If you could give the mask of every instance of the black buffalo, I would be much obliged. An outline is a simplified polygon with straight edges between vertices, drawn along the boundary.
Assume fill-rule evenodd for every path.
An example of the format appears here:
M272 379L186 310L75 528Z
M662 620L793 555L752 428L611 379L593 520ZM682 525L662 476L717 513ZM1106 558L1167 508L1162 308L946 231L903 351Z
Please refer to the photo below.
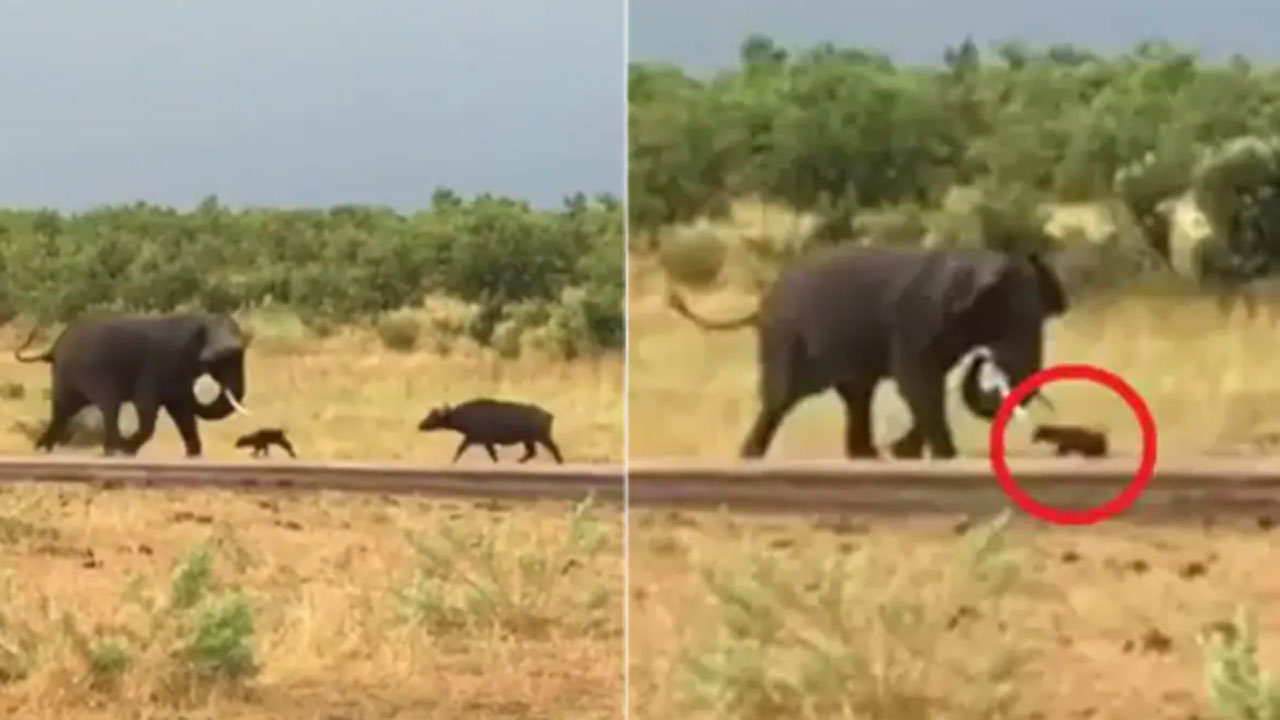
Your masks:
M452 459L455 463L470 445L483 445L493 461L498 461L494 445L524 444L525 453L518 462L525 463L536 455L536 445L541 444L551 453L557 463L563 462L560 452L551 435L554 416L549 412L535 405L487 398L478 398L453 406L446 405L433 409L418 424L419 431L452 430L464 435Z

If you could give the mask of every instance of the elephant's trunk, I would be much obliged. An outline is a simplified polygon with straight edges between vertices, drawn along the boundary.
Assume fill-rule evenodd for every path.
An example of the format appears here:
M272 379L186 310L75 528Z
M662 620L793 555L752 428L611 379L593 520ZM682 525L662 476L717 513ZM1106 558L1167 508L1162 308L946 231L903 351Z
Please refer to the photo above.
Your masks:
M962 381L961 393L963 402L972 413L988 421L994 420L1002 403L1011 390L1007 379L998 366L994 366L997 377L993 384L994 388L985 386L981 378L982 369L994 363L989 354L982 353L977 355L970 361ZM1039 400L1053 410L1053 404L1037 387L1013 409L1014 418L1027 419L1024 407L1034 400Z

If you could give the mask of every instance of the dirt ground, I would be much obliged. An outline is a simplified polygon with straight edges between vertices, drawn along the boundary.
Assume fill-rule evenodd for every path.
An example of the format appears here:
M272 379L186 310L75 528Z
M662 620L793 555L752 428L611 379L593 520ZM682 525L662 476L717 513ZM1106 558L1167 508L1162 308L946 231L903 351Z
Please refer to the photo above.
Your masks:
M1004 714L968 714L953 707L889 707L881 686L879 714L830 711L822 717L876 717L893 720L922 717L1103 718L1213 718L1206 703L1203 655L1195 640L1198 630L1232 616L1233 602L1247 603L1257 610L1263 670L1280 667L1280 646L1272 640L1280 631L1280 581L1266 569L1278 548L1277 535L1251 522L1172 527L1111 522L1085 529L1054 527L1018 516L1007 530L1008 553L1024 584L997 608L994 601L975 602L967 609L973 618L999 617L999 625L966 634L954 629L955 613L947 625L920 623L938 631L926 637L928 650L916 665L884 649L883 624L867 623L879 632L854 633L847 646L823 650L836 658L877 652L882 685L899 691L961 697L982 683L964 682L937 669L949 658L971 663L1009 648L1028 658L1009 689L1015 705ZM700 714L680 694L693 674L681 659L717 628L722 631L720 652L734 647L725 637L747 633L751 592L742 591L728 604L716 606L702 569L731 566L735 559L773 557L792 569L874 546L887 572L876 584L849 579L842 623L821 625L791 598L762 635L812 631L807 640L769 651L770 643L748 644L751 659L733 665L726 656L704 651L700 658L716 670L698 684L716 688L722 700L730 688L760 690L747 680L773 669L779 698L789 680L782 668L806 668L808 643L839 645L841 628L851 627L871 596L888 608L884 587L894 587L898 603L907 597L924 603L926 620L957 611L948 605L948 551L958 543L955 519L892 521L859 518L770 518L634 509L631 516L631 716L635 718L704 717L769 717L743 711ZM831 690L832 683L807 685L811 702L851 696ZM785 707L774 716L799 716Z
M599 505L588 514L602 544L590 553L567 546L571 505L562 503L523 505L340 493L283 494L179 490L100 490L85 486L0 485L0 679L0 716L30 718L308 718L616 718L620 714L622 686L621 514L616 506ZM203 540L214 550L209 593L240 589L248 599L253 625L251 645L259 672L240 683L200 684L183 658L195 631L164 624L162 607L178 607L178 568ZM459 573L441 584L415 584L415 569L423 570L406 533L439 540L450 526L477 534L447 558L446 568ZM447 610L454 626L404 623L398 591L418 586L414 607L439 619ZM103 648L110 639L123 639L128 661L116 676ZM487 589L488 616L468 604L482 596L468 582ZM89 652L77 637L98 638Z
M311 459L449 462L461 437L451 432L417 432L416 425L434 405L487 396L537 403L556 414L553 433L566 462L621 462L622 455L624 364L620 353L570 361L531 353L516 359L503 359L458 340L444 356L429 346L409 353L390 350L369 329L343 329L322 338L290 316L257 313L240 319L254 336L247 354L248 394L245 403L255 416L234 415L221 421L200 423L205 457L215 459L245 458L250 450L233 447L236 437L262 427L283 426L300 456ZM0 330L0 416L0 453L31 453L34 440L21 432L18 423L42 428L49 418L50 368L44 363L20 364L11 351L21 345L31 326L19 320ZM154 438L140 453L140 457L169 458L182 456L182 443L170 420L162 414ZM471 448L458 462L466 464L491 463L482 448ZM31 344L33 349L44 349L57 334L52 328ZM523 451L519 446L497 449L504 461L516 460ZM101 453L101 446L58 448L59 453ZM136 426L132 407L126 405L121 418L127 432ZM213 397L212 383L201 383L196 390L203 399ZM555 462L543 450L533 463ZM284 454L276 448L271 449L272 458ZM9 386L22 388L11 395Z

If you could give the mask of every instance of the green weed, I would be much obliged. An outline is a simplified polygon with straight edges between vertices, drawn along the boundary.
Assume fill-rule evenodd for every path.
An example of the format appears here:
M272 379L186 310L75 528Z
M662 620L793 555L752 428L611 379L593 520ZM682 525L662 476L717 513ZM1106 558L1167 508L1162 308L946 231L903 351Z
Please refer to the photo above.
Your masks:
M448 520L422 536L409 536L415 552L415 565L412 579L394 593L400 620L439 633L475 628L500 629L517 635L542 635L557 627L587 633L601 627L609 616L611 594L602 584L576 582L574 573L589 572L614 541L609 528L597 516L590 498L573 507L564 534L558 538L542 537L505 518L487 529Z
M1014 683L1026 659L1005 643L999 630L1005 598L1020 588L1015 564L1003 542L1009 516L1007 512L964 538L939 578L928 579L904 567L897 556L867 543L846 554L830 553L794 557L750 540L742 553L704 568L703 575L712 609L683 648L675 671L679 694L687 709L709 717L755 720L766 718L923 718L954 710L971 717L998 718L1012 710Z

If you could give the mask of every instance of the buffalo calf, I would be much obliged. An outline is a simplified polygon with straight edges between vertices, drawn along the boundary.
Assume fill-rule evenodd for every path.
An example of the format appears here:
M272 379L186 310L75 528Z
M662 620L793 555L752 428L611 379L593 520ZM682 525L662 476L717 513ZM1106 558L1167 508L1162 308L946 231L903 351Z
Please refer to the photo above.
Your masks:
M235 447L253 447L252 457L269 456L269 445L276 445L282 448L292 457L296 457L294 450L286 436L284 430L279 428L264 428L242 436L235 443Z
M419 431L452 430L462 434L463 438L452 459L455 463L470 445L483 445L493 461L498 461L494 445L505 445L523 444L525 453L518 462L525 463L537 454L536 445L541 444L551 453L557 463L563 462L560 452L551 435L554 416L549 412L535 405L479 397L453 407L446 405L433 409L418 425Z
M1108 453L1108 444L1106 436L1103 432L1083 427L1071 425L1038 425L1031 438L1035 442L1047 442L1056 445L1056 455L1063 456L1074 453L1084 457L1106 457Z

